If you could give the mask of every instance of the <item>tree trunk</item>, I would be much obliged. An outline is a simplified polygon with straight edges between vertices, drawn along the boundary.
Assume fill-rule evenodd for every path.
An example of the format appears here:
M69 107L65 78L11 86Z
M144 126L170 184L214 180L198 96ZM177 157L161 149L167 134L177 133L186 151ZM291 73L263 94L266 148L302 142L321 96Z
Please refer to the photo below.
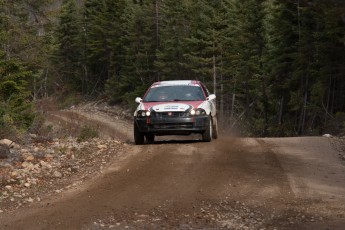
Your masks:
M230 121L232 126L233 126L234 120L234 108L236 96L235 92L232 96L232 100L231 111Z
M284 104L284 97L283 95L280 101L280 105L278 119L278 124L281 125L282 123L283 112Z
M158 0L156 0L155 3L155 17L156 33L156 50L158 50L160 45L159 28L159 5ZM159 71L157 71L156 76L156 81L160 81L160 76Z

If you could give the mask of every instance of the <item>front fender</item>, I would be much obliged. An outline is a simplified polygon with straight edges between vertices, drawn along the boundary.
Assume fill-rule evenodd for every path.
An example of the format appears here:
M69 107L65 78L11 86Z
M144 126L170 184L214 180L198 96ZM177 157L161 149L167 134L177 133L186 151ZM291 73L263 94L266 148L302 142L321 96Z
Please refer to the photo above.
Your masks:
M139 110L144 110L144 106L143 103L140 103L137 107L135 111L134 112L134 117L136 117Z
M213 114L211 107L211 102L207 101L204 102L197 107L200 108L204 109L207 115L209 115Z

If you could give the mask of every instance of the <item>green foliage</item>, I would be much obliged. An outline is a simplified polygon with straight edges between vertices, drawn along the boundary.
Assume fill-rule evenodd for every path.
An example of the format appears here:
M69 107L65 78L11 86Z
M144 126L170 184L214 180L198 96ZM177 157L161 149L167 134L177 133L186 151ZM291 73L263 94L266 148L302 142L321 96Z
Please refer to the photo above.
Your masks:
M83 78L82 74L83 74L81 63L83 56L83 47L81 33L82 35L82 25L80 15L75 0L64 0L61 7L61 11L59 17L60 22L56 30L56 48L57 46L56 54L53 60L55 64L58 69L58 72L61 77L60 78L63 82L65 91L82 91L84 86Z
M156 73L155 74L154 63L156 54L157 40L155 33L155 20L154 15L155 6L151 4L146 4L128 3L121 18L122 25L124 30L120 40L123 45L123 52L121 56L121 69L118 74L110 77L107 81L106 88L106 92L110 97L111 103L116 103L123 102L127 104L133 104L133 98L140 95L143 95L148 85L154 81Z
M5 60L4 55L0 55L1 59L0 60L0 125L0 138L9 135L13 136L17 131L21 131L27 129L31 124L33 120L34 116L33 109L32 105L28 99L29 93L26 88L27 80L30 76L30 72L26 71L20 64L14 60Z
M88 126L83 126L80 131L79 135L77 136L77 140L80 142L86 141L90 139L98 137L99 135L98 131L92 127Z
M244 113L243 117L240 121L241 126L253 135L266 135L269 118L268 90L269 90L267 77L264 73L263 60L266 47L265 40L265 32L264 21L266 14L263 1L254 0L246 1L239 1L234 0L227 1L225 5L228 10L224 13L227 24L222 27L223 32L220 34L223 36L222 43L222 72L226 90L224 94L227 98L232 98L232 94L236 94L236 99L237 107L232 107L233 113L238 114Z
M71 108L69 107L74 106L83 102L83 99L81 95L79 94L69 94L67 95L62 95L60 99L59 97L58 109L62 109Z
M202 79L205 81L212 81L213 69L213 64L217 65L220 69L222 40L223 38L221 34L223 27L226 22L224 15L224 11L227 9L222 5L218 6L216 0L213 5L204 0L198 0L188 5L187 9L187 13L189 21L190 31L188 35L185 39L184 50L184 56L186 60L185 66L190 76L186 76L186 78L193 79Z
M342 137L345 133L345 112L337 112L333 118L328 122L326 126L322 127L323 134L324 133L330 133L336 135L342 135Z
M41 76L40 74L48 63L47 54L50 50L47 47L45 32L44 30L49 28L43 12L45 8L46 4L51 4L51 0L45 1L41 0L23 1L6 1L0 0L0 41L1 45L0 58L0 137L14 137L20 133L26 131L31 124L35 116L33 107L32 98L36 96L37 83Z
M121 41L124 31L122 19L126 5L127 5L125 0L116 0L118 1L108 0L101 1L93 0L85 0L84 17L84 23L85 51L85 59L87 74L87 94L99 94L103 92L106 83L109 78L117 79L122 68L123 52L124 47Z
M30 95L35 99L56 92L67 97L66 103L74 103L75 98L98 95L106 96L110 102L134 105L133 101L136 96L142 96L149 85L156 80L195 79L204 81L209 87L215 85L218 107L224 127L231 127L235 122L241 125L247 135L274 136L314 134L333 123L337 113L345 113L345 46L344 13L345 5L343 1L251 0L244 1L236 0L139 0L87 0L83 1L63 0L61 6L53 7L52 0L8 1L0 0L0 35L1 51L0 68L0 111L2 122L16 129L22 129L31 123Z
M159 46L157 50L157 58L155 62L155 67L158 72L159 80L176 79L184 79L189 77L188 72L184 66L187 62L184 56L185 39L187 38L188 34L188 22L186 8L188 1L178 0L168 0L161 4L160 13L159 42Z
M273 3L269 7L269 19L266 26L268 28L267 43L267 52L265 56L265 70L270 78L272 86L271 96L273 101L279 102L284 104L276 108L277 120L273 120L273 124L290 123L289 130L295 130L298 135L313 133L316 127L322 127L325 122L327 123L334 111L343 111L344 107L336 105L331 105L335 100L343 104L344 98L344 85L337 74L342 71L339 67L344 61L344 56L345 46L338 43L340 37L344 38L344 30L340 28L344 26L344 24L339 16L344 8L344 4L334 3L329 4L322 1L309 4L303 1L270 1ZM337 96L335 98L330 95ZM335 84L340 87L335 87Z

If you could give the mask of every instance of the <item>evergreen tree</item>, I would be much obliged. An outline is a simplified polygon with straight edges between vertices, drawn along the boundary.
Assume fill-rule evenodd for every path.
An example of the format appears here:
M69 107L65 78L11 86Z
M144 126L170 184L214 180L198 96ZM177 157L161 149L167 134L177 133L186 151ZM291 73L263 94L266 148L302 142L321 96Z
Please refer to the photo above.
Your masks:
M269 51L267 56L266 65L269 74L272 78L272 102L276 102L276 117L278 125L276 131L272 130L274 133L297 134L301 135L312 132L316 126L323 126L323 120L330 116L331 106L334 77L329 71L335 63L331 63L327 61L330 56L334 57L338 55L337 60L343 61L343 55L340 54L344 47L339 43L335 42L334 38L343 36L341 32L338 35L332 34L336 31L342 31L340 23L340 18L334 18L326 13L329 10L335 13L338 9L334 6L329 9L322 2L313 4L302 1L273 1L275 10L271 10L272 16L268 26L270 31L268 43ZM333 51L329 57L328 52L331 47L338 47ZM332 21L332 29L325 26Z
M83 77L81 75L82 71L81 71L82 45L81 41L82 28L78 9L75 0L64 0L62 5L61 12L59 17L60 21L57 30L57 43L58 43L56 63L61 73L62 82L67 83L68 87L67 90L73 90L82 91L83 82L82 81Z
M313 85L311 86L310 95L311 118L309 118L308 129L311 131L318 127L323 127L316 130L321 132L328 127L325 123L338 123L338 127L344 127L345 116L344 112L345 96L344 70L343 66L345 61L345 48L344 44L345 32L344 27L345 21L342 17L345 7L345 3L337 2L327 3L329 2L321 1L309 5L310 11L314 20L314 24L312 33L313 55L313 61L310 69L310 73L313 78ZM333 132L339 132L339 128L332 126Z
M186 12L186 8L189 1L177 0L167 0L162 3L160 11L161 12L160 25L160 45L157 51L157 58L155 62L155 66L157 70L159 80L178 79L186 79L190 78L189 71L185 68L187 61L184 56L185 50L185 40L189 35L189 23L188 18Z
M40 46L42 41L39 33L38 19L42 12L40 8L36 8L35 4L41 1L6 1L0 0L0 95L0 137L12 137L17 134L17 131L25 131L31 124L34 117L32 101L32 92L30 92L31 85L28 85L34 83L34 78L39 74L44 62L41 62L41 54L45 53Z
M266 80L263 74L263 55L265 47L264 33L265 29L263 25L265 16L264 6L264 2L257 0L243 1L231 0L228 5L229 9L228 23L229 27L226 29L228 36L224 41L226 47L224 61L228 64L224 72L232 75L232 84L236 87L232 90L236 95L239 113L244 115L246 119L242 118L244 126L253 133L262 135L266 132L268 120L268 109L266 104L267 100L267 93Z
M121 18L124 12L126 5L126 0L105 0L101 1L93 0L85 0L85 6L84 19L86 54L87 71L89 86L93 88L88 89L88 93L93 94L96 90L99 93L103 91L107 79L118 77L122 66L122 61L121 57L123 54L123 47L121 43L121 39L123 32Z
M27 129L31 124L34 118L33 104L30 101L30 92L27 88L27 84L28 80L32 77L32 72L25 70L25 67L18 61L14 59L7 59L3 51L0 51L0 138L9 137L8 135L16 135L17 130L21 131Z
M48 91L58 86L66 91L88 95L106 94L112 102L131 103L135 96L140 96L154 80L198 79L203 81L218 94L218 110L225 123L230 122L230 126L241 125L245 133L255 135L294 135L315 134L329 128L340 130L345 120L345 61L344 30L345 20L343 14L345 6L343 1L269 0L264 1L254 0L243 1L237 0L194 1L170 0L89 0L82 1L62 0L61 10L49 6L55 0L0 1L0 78L0 122L19 127L28 127L32 114L19 111L30 111L28 100L46 96ZM54 34L50 32L53 22L59 22Z
M185 51L184 57L187 59L186 66L189 70L192 79L200 79L211 81L214 51L214 42L215 32L212 26L213 14L213 10L211 6L206 1L202 0L198 0L190 4L188 8L188 12L190 24L190 33L188 37L186 37Z
M188 8L188 12L190 24L190 30L189 37L186 38L185 51L185 56L188 61L186 65L191 73L191 77L199 79L211 83L215 80L214 77L221 74L224 34L224 30L227 26L226 23L225 14L227 9L222 0L214 1L210 3L204 0L192 1Z
M156 6L155 1L147 1L149 2L133 3L128 3L122 17L124 34L121 39L121 43L123 47L122 64L121 70L118 76L114 76L109 79L107 83L107 94L111 96L113 102L120 101L125 101L130 104L133 103L133 97L142 95L146 89L148 85L152 83L155 79L154 63L156 56L157 39L156 36Z
M43 69L47 67L51 49L50 46L51 41L47 39L50 35L47 31L49 28L49 21L46 16L48 12L45 7L53 0L31 0L29 1L2 1L0 10L3 17L3 21L2 25L5 29L7 38L6 42L2 43L4 48L5 56L17 59L31 70L34 75L34 78L32 78L29 86L33 92L35 99L36 97L37 80L43 77Z
M271 102L272 106L271 115L274 118L271 122L270 132L274 135L282 135L288 131L286 130L293 130L294 123L287 111L290 111L289 107L291 98L291 83L294 67L295 56L298 51L298 33L296 29L298 24L296 16L296 5L288 2L280 3L276 1L272 1L269 10L270 15L266 25L268 31L267 40L267 53L265 57L265 69L267 74L270 78L271 92Z

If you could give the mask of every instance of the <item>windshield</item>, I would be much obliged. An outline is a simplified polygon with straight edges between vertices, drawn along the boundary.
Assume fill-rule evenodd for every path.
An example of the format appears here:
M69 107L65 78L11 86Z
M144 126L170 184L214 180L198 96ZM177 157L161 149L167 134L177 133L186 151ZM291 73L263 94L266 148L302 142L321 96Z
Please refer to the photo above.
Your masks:
M156 102L177 101L198 101L205 100L205 97L202 91L201 87L192 85L175 85L173 86L162 86L154 87L150 88L150 89L144 98L144 102Z

